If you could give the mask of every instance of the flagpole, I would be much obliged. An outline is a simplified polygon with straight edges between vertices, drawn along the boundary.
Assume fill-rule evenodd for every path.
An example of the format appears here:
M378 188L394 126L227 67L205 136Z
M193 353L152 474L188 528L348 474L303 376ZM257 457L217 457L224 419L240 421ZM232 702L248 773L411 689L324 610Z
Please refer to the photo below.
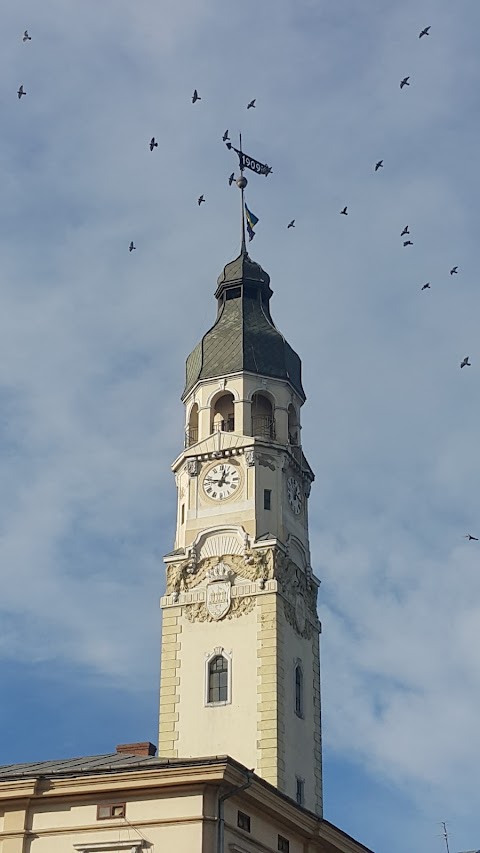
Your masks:
M245 214L244 191L247 184L247 180L244 176L243 160L240 155L240 177L236 182L241 191L241 254L243 255L247 253L246 247L245 224ZM241 133L239 133L239 149L242 153L242 140Z

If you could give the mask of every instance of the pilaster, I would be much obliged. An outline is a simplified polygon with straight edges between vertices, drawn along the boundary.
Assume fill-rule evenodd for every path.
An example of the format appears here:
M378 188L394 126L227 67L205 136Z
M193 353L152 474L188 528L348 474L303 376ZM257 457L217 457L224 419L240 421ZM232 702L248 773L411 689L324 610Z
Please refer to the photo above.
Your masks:
M257 638L258 660L257 670L258 690L257 712L258 716L257 771L266 780L280 789L285 789L285 770L284 739L285 735L284 712L285 701L283 684L285 675L282 663L283 655L283 642L281 600L277 593L260 596L257 606Z
M320 679L320 652L318 635L315 632L312 643L314 664L313 665L313 691L314 713L315 726L314 735L314 762L315 784L315 796L317 813L321 816L323 815L323 791L322 768L322 750L321 727L321 702Z
M161 665L160 692L160 724L158 753L159 757L178 757L178 750L176 746L179 737L178 726L179 719L178 706L180 699L179 689L180 685L180 656L182 627L180 623L181 607L170 607L164 612L162 624Z

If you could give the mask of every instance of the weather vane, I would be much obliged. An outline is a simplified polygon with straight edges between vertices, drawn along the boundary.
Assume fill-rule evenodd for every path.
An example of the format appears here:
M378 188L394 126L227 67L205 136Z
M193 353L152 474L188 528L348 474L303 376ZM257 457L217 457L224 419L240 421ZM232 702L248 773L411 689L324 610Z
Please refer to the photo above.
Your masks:
M240 177L236 180L233 172L228 180L230 185L235 181L236 185L240 188L241 192L241 249L242 253L246 252L245 229L245 218L250 242L255 235L254 228L259 220L247 206L244 199L244 191L248 183L247 179L244 175L244 169L247 168L258 174L262 174L266 176L272 172L272 168L245 154L242 150L242 137L239 133L239 149L235 148L230 141L226 141L227 148L236 152L239 158ZM228 130L223 137L227 137Z

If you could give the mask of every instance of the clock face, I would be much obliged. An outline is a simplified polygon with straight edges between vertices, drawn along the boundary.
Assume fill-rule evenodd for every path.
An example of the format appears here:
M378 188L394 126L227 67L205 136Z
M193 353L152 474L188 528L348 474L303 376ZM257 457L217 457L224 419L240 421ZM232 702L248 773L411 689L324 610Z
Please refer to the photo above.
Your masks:
M302 494L300 486L296 479L293 477L289 477L287 480L287 493L289 504L294 513L297 515L300 513L302 506Z
M209 469L206 473L203 480L203 490L206 496L214 500L222 501L227 499L234 495L240 485L240 475L237 467L227 462L223 463L219 463Z

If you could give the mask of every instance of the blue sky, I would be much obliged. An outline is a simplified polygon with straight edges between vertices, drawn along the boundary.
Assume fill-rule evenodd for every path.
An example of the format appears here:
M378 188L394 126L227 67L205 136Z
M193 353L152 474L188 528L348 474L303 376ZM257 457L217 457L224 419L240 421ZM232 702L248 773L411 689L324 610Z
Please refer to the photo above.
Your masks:
M161 558L173 542L174 486L169 467L182 445L182 391L185 356L213 321L216 276L239 249L238 192L226 182L236 162L220 141L224 131L243 132L245 149L274 168L268 179L251 176L246 201L260 219L251 253L272 276L274 320L302 357L308 399L303 411L303 446L317 477L310 503L313 566L322 581L321 598L326 817L377 851L442 851L439 821L449 822L452 852L479 846L478 796L480 673L480 553L463 535L480 532L478 211L479 61L480 8L476 0L272 0L234 5L216 0L135 0L24 0L3 7L0 31L0 255L0 559L1 763L111 751L117 742L156 738L160 614L157 603L165 584ZM403 249L400 232L408 222L414 245ZM203 99L193 107L190 98L195 86ZM160 144L152 155L147 146L153 134ZM429 24L432 35L419 41L418 32ZM398 89L403 76L411 75L411 88ZM15 94L21 82L28 94L19 102ZM473 367L458 369L467 354ZM20 41L27 26L33 41Z

